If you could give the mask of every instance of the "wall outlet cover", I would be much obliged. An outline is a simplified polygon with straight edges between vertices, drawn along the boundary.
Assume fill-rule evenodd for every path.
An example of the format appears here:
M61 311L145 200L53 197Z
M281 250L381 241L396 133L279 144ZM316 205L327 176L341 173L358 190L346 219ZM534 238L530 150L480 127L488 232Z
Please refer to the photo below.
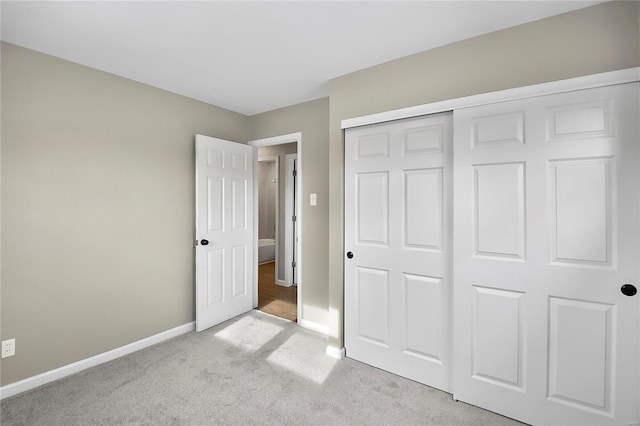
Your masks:
M4 358L9 357L15 355L15 339L11 339L3 341L2 342L2 350L1 357Z

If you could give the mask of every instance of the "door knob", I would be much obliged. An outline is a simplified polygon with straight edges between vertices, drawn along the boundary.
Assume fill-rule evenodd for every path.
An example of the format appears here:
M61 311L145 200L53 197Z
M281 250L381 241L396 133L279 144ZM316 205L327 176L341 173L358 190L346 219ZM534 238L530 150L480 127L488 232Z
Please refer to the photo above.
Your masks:
M201 243L201 245L205 246L209 244L209 241L205 239L202 239L200 243Z
M352 259L353 258L353 254L350 250L346 255L348 259Z
M627 296L634 296L637 292L637 290L635 286L631 284L624 284L623 286L622 284L621 291L622 293Z

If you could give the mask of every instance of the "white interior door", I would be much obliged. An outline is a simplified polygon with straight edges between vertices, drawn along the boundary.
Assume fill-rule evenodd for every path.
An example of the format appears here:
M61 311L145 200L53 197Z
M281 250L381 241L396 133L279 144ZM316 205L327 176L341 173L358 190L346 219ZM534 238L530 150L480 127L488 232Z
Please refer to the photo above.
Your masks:
M533 424L618 425L637 424L639 417L639 298L621 293L623 283L639 284L639 177L638 84L627 84L463 109L454 113L454 160L454 398Z
M450 260L451 132L451 114L447 113L346 130L345 153L345 248L348 253L345 262L345 346L347 356L440 389L450 390L450 309L451 301Z
M254 148L250 146L196 134L196 237L198 242L196 246L196 330L200 331L253 309L254 299L254 257L255 253L254 218Z

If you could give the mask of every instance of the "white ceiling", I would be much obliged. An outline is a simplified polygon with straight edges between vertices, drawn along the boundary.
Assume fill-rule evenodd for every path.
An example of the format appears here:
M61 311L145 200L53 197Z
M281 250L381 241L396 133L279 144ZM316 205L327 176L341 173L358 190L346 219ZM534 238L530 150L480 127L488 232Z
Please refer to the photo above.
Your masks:
M248 2L129 1L113 2L1 1L1 40L59 57L248 115L328 96L328 81L332 78L408 55L471 37L595 4L602 1L398 1L374 2L362 1L280 2L270 1Z

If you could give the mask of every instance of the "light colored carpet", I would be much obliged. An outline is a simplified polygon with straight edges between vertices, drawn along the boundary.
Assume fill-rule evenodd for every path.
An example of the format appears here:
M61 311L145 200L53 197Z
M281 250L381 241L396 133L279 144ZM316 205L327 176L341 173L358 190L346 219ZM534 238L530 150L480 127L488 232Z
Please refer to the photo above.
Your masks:
M326 338L301 328L295 324L254 311L198 334L193 332L88 370L1 402L1 425L144 425L287 424L322 425L345 424L440 425L505 425L517 422L473 406L451 400L451 395L349 359L338 361L325 356Z

